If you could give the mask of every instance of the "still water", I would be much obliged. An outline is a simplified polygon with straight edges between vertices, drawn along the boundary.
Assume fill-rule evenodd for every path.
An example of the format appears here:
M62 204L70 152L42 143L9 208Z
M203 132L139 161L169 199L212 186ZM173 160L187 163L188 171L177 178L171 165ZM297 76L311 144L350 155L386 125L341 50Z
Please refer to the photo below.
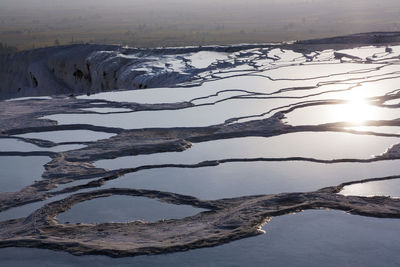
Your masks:
M370 196L388 196L396 198L400 198L400 178L395 180L377 181L360 184L356 184L344 187L345 188L339 193L345 195Z
M44 169L43 165L50 161L50 157L28 157L6 156L0 156L0 171L1 169L0 178L0 192L13 192L21 190L23 187L31 185L36 180L40 180Z
M69 210L58 215L57 218L60 223L93 223L120 222L128 222L138 220L142 220L148 222L153 222L165 219L176 219L194 215L205 210L185 205L175 205L162 202L152 199L141 197L115 195L104 198L99 198L79 203L75 205Z
M334 58L334 50L326 50L313 62L306 62L305 56L293 51L274 49L268 52L269 58L257 59L262 50L249 52L249 62L226 70L203 73L198 77L209 77L191 87L161 88L106 93L79 97L121 102L154 103L173 103L187 101L200 106L176 110L145 111L126 113L129 109L118 109L94 102L85 109L99 114L56 114L44 117L62 124L88 124L129 129L168 127L208 126L222 123L234 117L243 117L241 121L271 116L274 112L297 106L303 101L310 103L330 99L342 101L335 104L301 107L286 114L285 122L293 125L318 124L342 121L353 123L358 127L348 129L392 133L398 133L398 127L378 126L368 127L364 125L367 120L394 120L400 116L395 108L374 106L370 98L383 96L397 89L399 78L398 65L392 64L351 61L348 56L343 63ZM391 219L382 219L354 216L336 211L306 211L298 214L277 217L263 227L267 234L214 247L173 254L119 259L97 256L76 257L66 253L46 250L15 248L0 249L0 263L6 266L42 266L46 264L61 266L130 266L134 265L195 266L398 266L400 244L399 240L400 221ZM205 199L217 199L251 195L312 191L349 181L400 174L399 160L365 163L342 163L328 164L299 161L230 163L194 169L174 168L152 169L131 173L105 183L101 188L117 187L156 190L178 193ZM125 157L94 162L97 167L115 169L157 164L192 164L207 160L266 157L303 157L329 160L342 158L359 159L370 159L385 152L392 145L400 143L399 138L332 132L300 132L267 138L249 137L196 143L184 152L163 153ZM204 210L188 206L167 204L155 200L138 197L113 196L80 203L58 216L60 222L80 223L121 222L141 219L149 221L190 216ZM48 157L5 157L0 157L2 192L17 191L39 179L44 170L43 165L49 161ZM82 130L30 133L19 136L61 142L86 142L109 138L112 134ZM399 180L350 185L340 193L350 195L387 195L399 198ZM82 145L59 146L52 148L43 148L17 140L0 138L0 151L63 151L77 149ZM240 52L233 55L210 52L188 54L188 63L197 68L204 68L221 60L235 61ZM1 220L26 216L44 204L69 195L61 195L48 200L0 212ZM366 47L357 49L338 51L366 60L370 57L374 60L391 56L381 47ZM178 70L182 64L171 56L171 68ZM395 99L381 103L396 105L399 100ZM86 183L82 180L59 188ZM118 114L102 114L110 112L123 112Z
M356 216L336 211L306 211L301 213L274 218L262 228L266 234L237 241L211 248L206 248L171 254L151 256L142 256L131 258L114 259L102 256L86 256L76 257L64 252L57 252L48 250L17 248L10 248L0 249L0 262L6 266L86 266L90 265L101 266L294 266L326 266L381 266L396 267L400 261L400 245L398 233L400 229L400 222L395 219L381 219Z

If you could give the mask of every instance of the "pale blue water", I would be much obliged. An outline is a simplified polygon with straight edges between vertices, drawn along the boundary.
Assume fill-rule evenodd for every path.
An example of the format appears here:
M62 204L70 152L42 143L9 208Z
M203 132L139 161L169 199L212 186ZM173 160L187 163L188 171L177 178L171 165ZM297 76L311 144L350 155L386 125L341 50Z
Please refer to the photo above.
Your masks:
M237 196L265 194L273 194L287 192L303 192L314 191L324 187L337 185L344 182L382 176L396 175L400 173L399 160L370 163L353 163L325 164L305 162L265 162L243 163L228 163L217 166L194 169L187 169L173 168L146 170L135 173L128 174L118 179L107 182L102 188L123 187L130 188L151 189L190 195L203 199L212 199L229 198Z
M367 159L371 158L375 155L380 155L393 145L400 142L400 138L394 137L387 137L360 135L336 132L299 132L270 137L251 137L227 139L197 143L193 143L192 147L182 152L168 152L145 155L130 156L107 160L101 160L94 162L97 167L109 169L128 168L144 165L173 163L178 164L194 164L202 161L211 160L235 158L257 158L262 157L269 158L292 157L300 157L322 159L327 160L348 158L363 159Z
M399 220L370 218L349 215L336 211L307 211L303 213L275 218L264 227L268 235L249 238L216 247L165 255L118 259L96 256L76 257L66 253L46 250L14 248L0 249L0 266L11 266L133 266L334 266L398 266L400 262ZM332 99L343 99L352 101L384 94L398 88L398 79L388 72L398 71L398 65L387 66L378 70L372 69L383 64L357 64L353 63L337 64L339 60L333 60L328 64L305 63L297 66L292 65L306 60L300 53L275 49L269 55L282 57L274 66L269 58L256 63L266 69L257 74L283 80L273 81L266 77L246 75L245 69L249 69L249 65L239 66L234 69L245 75L206 83L192 88L161 88L94 95L84 98L145 103L173 103L211 95L226 89L244 89L259 93L269 93L289 87L313 86L321 82L329 82L323 87L305 90L283 90L274 96L294 98L254 99L236 99L212 105L178 110L148 111L120 114L57 114L46 117L57 120L61 124L73 124L80 123L123 128L205 126L221 123L233 117L257 115L282 106L299 102ZM102 188L121 187L167 191L208 199L229 198L246 195L312 191L349 181L400 174L399 160L368 163L351 163L325 164L306 162L273 162L229 163L214 167L191 169L170 168L147 170L129 174L105 184ZM325 159L348 158L369 158L382 153L393 144L399 143L399 138L324 132L318 133L308 133L288 134L269 138L251 137L207 142L196 144L185 152L155 154L96 161L97 166L112 169L133 167L150 164L181 163L191 164L206 160L229 158L262 157L287 157L298 156ZM177 218L195 214L201 210L188 206L170 205L153 200L120 196L114 196L80 203L58 217L63 222L91 222L126 221L142 219L151 221L168 218ZM339 121L361 122L372 119L394 119L398 117L398 110L373 107L355 102L347 105L316 106L299 109L287 114L287 121L292 124L315 124ZM16 191L40 178L43 171L43 165L51 159L44 157L0 157L1 176L0 187L2 191ZM109 138L112 134L81 130L31 133L20 136L50 140L56 142L81 142ZM387 181L354 186L352 194L365 195L373 194L398 196L399 181ZM62 146L47 149L19 141L0 139L0 151L61 151L78 148L83 146ZM25 216L46 203L68 195L64 195L52 199L9 210L0 214L0 218L7 219ZM204 67L216 61L217 53L197 53L192 56L192 63L198 67ZM196 104L208 103L244 93L230 92L195 101ZM383 48L369 48L346 51L365 58L370 54L382 52ZM102 112L127 111L108 107L100 108L88 105L88 110ZM326 92L330 90L343 90L359 82L364 82L361 86L345 92ZM365 78L365 76L378 74L391 79L372 82L376 77ZM396 132L394 127L374 127L375 131ZM327 59L333 57L333 51L326 51L322 58ZM218 77L228 77L237 73L215 73ZM175 68L176 61L171 55L171 65ZM350 78L357 78L350 83L342 83ZM304 98L307 94L326 93ZM340 81L334 84L328 83L333 80ZM360 70L371 70L368 74ZM340 75L327 77L335 73ZM263 116L269 117L273 112Z
M340 194L347 195L370 196L388 196L398 198L400 197L400 178L395 180L379 181L371 182L360 184L356 184L344 187Z
M51 147L40 147L30 143L15 139L0 139L0 151L3 152L15 151L19 152L40 151L62 152L65 151L79 149L85 147L85 145L62 145Z
M17 248L0 249L0 261L3 266L111 266L286 266L297 266L301 267L318 266L360 266L371 267L380 266L393 267L398 266L400 259L400 233L400 221L395 219L379 219L350 215L337 211L306 211L293 215L287 215L275 218L269 223L263 227L267 234L240 240L216 247L199 249L184 252L162 255L115 259L103 256L87 256L77 257L64 252L56 252L48 250Z
M63 213L60 213L57 217L60 223L70 222L71 223L95 223L118 222L126 222L138 220L143 220L149 222L153 222L165 219L176 219L191 216L206 210L186 205L176 205L170 204L153 199L138 197L115 195L104 198L99 198L79 203L75 205L69 210Z
M0 192L13 192L21 190L23 187L31 185L36 180L40 180L44 169L43 165L50 161L50 157L30 157L4 156L0 156Z
M65 131L55 131L41 132L22 134L17 136L28 138L33 138L47 140L54 142L79 142L96 141L100 139L106 139L111 137L115 135L115 134L86 130L67 130Z

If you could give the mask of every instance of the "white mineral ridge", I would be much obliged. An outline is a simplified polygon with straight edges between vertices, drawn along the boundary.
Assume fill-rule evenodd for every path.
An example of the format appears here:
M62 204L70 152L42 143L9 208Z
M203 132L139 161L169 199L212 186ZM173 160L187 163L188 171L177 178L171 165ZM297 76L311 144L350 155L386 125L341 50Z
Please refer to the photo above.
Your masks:
M197 74L217 67L217 59L226 58L225 50L230 52L255 47L256 45L193 47L145 49L126 48L119 46L107 45L79 44L73 45L43 48L0 57L0 77L2 81L0 85L0 99L19 97L79 93L91 93L119 89L127 90L140 88L157 87L167 87L191 80ZM208 63L204 55L196 56L196 54L205 51L212 52ZM201 61L200 67L195 61L198 57ZM218 53L222 55L216 57Z

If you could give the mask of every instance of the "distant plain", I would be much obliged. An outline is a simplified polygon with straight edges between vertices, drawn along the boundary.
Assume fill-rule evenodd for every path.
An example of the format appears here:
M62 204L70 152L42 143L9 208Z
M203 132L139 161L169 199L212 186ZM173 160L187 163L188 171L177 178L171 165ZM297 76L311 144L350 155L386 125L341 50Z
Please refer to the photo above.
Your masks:
M18 1L0 0L0 49L3 53L15 50L24 50L42 47L75 43L89 43L116 44L137 47L183 46L196 45L276 42L327 37L363 32L380 31L400 31L400 3L394 0L354 0L350 1L306 0L255 0L241 1L235 0L225 1L149 0L118 0L110 1L98 0L78 1L22 0Z

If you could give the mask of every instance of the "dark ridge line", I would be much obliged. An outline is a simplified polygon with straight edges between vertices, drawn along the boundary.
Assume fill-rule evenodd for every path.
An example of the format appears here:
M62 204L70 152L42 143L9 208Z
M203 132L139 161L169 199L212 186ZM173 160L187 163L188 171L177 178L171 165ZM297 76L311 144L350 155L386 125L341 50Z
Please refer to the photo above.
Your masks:
M333 99L327 99L325 100L311 100L303 101L274 108L266 112L264 116L270 113L275 111L280 110L279 112L277 113L287 114L297 109L300 109L313 106L328 105L333 105L344 104L348 102L347 100ZM233 118L228 121L228 123L229 123L233 122L231 120L236 118ZM243 117L240 119L247 119L247 117ZM288 109L282 110L279 109L283 109L286 108ZM249 118L251 118L256 115L250 115L253 116Z
M310 94L301 96L284 96L270 97L273 98L278 98L287 99L285 98L294 99L298 99L311 97L325 94L335 92L340 92L349 91L364 84L368 83L372 83L387 80L398 79L400 76L393 76L391 77L387 77L371 80L367 80L351 83L347 83L352 79L344 80L344 82L329 81L323 82L319 82L316 86L302 87L292 87L281 89L275 92L269 93L264 93L254 92L247 97L247 94L240 98L246 98L269 99L269 97L263 97L263 95L268 96L285 92L291 92L301 90L311 90L320 88L324 86L334 85L338 84L339 85L352 85L344 89L333 89L317 93ZM387 75L373 75L375 76L364 77L367 79L375 77L383 76ZM260 95L260 97L257 96L253 97L250 95ZM400 72L393 72L392 74L396 74ZM388 96L388 94L381 96ZM359 80L358 78L353 80ZM393 91L397 91L397 89Z
M192 103L185 101L184 102L166 103L142 104L134 102L111 102L108 106L104 105L101 107L95 107L98 108L128 108L132 110L130 111L108 112L82 111L79 103L74 103L77 105L74 105L75 110L64 110L57 113L50 113L40 115L43 117L45 116L69 114L73 115L90 114L104 115L111 114L124 114L137 112L150 111L154 111L179 110L188 108L195 107ZM161 105L166 105L166 107L157 107ZM55 120L46 119L53 122ZM139 104L141 106L135 106Z
M152 104L133 102L114 101L102 99L98 99L75 99L75 103L71 103L76 110L65 110L63 114L102 114L127 113L143 111L172 110L186 108L192 104L186 101L173 103L156 103ZM87 108L120 108L131 109L128 111L101 112L83 110ZM101 92L99 93L127 92L133 90L114 90L112 91ZM103 104L97 104L101 102ZM89 103L89 107L87 106Z
M68 145L87 145L95 143L97 141L73 141L69 142L59 142L54 144L56 144L55 147L59 146ZM100 138L99 140L101 140Z
M161 200L171 204L181 204L190 205L194 207L215 210L220 209L221 205L211 204L215 201L203 201L197 198L192 196L169 192L159 191L160 190L139 189L117 188L109 188L105 189L101 189L89 192L78 193L68 196L64 199L52 202L48 204L57 205L64 202L66 198L71 198L75 197L79 198L89 196L94 198L106 196L115 193L119 195L138 196ZM85 201L85 199L82 200Z
M99 112L91 111L83 112L76 110L69 111L51 114L52 115L61 115L65 114L70 115L68 114L75 115L75 114L78 115L86 114L93 115L102 115L121 114L126 114L138 112L151 111L158 111L177 110L181 110L183 109L195 107L196 106L188 106L184 107L174 107L158 109L151 109L153 108L145 109L140 109L128 111L110 112ZM107 106L109 107L104 106L104 108L115 108L113 107Z
M124 194L125 191L143 192L150 194L157 194L162 193L161 197L171 195L177 198L183 197L184 204L191 205L185 201L193 201L193 200L202 202L215 203L227 201L229 202L236 199L241 200L252 199L265 196L290 195L322 193L337 194L331 190L336 190L340 185L320 189L313 192L303 193L303 192L271 194L265 195L264 194L258 195L241 196L232 198L227 198L215 200L201 200L197 198L192 196L175 193L160 191L156 190L142 189L120 188L112 188L100 189L92 191L73 194L61 200L54 201L48 204L44 204L47 206L55 204L62 203L67 199L75 197L87 196L91 196L93 193L101 195L100 197L103 197L103 195L111 194L117 190L117 194ZM376 197L353 196L342 196L345 198L357 198L364 199L368 200L376 198L386 198L388 197L374 196ZM207 207L201 206L193 205L191 206L209 209L219 209L222 205L211 205ZM383 181L388 180L399 179L400 176L393 178L392 177L374 178L372 179L378 179ZM140 196L149 197L149 196L139 194L134 196ZM176 202L172 204L179 204L179 202ZM400 218L399 214L396 218ZM354 182L356 184L360 182ZM158 198L156 195L154 198Z
M345 131L342 129L333 129L331 128L317 129L321 127L317 126L302 126L300 127L298 126L294 128L293 129L291 132L306 131L325 131L344 132L348 132L358 134L369 134L380 135L376 133L364 132L353 131L349 130ZM31 153L18 153L18 155L34 155ZM384 134L379 134L383 136L388 136L397 137L396 135ZM202 140L195 140L190 139L190 141L196 142L200 142ZM59 153L52 152L51 155L58 155ZM42 154L46 153L46 155L50 155L48 153L44 152L39 152ZM15 155L16 155L17 152L11 153ZM12 155L9 153L7 153L7 155ZM331 124L334 126L335 126L335 124ZM325 125L328 126L330 125ZM226 137L229 138L231 137ZM33 153L36 154L38 153Z
M246 93L251 95L257 93L255 92L254 92L242 89L227 89L219 91L214 94L213 94L206 96L194 98L188 101L188 102L192 102L194 101L206 99L219 96L220 94L230 92L241 92Z
M367 131L363 131L347 129L343 129L342 132L347 133L355 134L360 135L370 135L374 136L391 137L400 137L400 134L383 133L379 132ZM338 132L340 132L339 130Z
M188 46L166 47L137 48L135 47L123 47L119 45L111 45L89 44L76 44L64 45L56 47L48 47L38 48L31 50L19 52L15 54L25 54L29 52L42 50L42 51L50 49L51 50L55 50L59 48L84 47L94 48L98 48L102 50L111 51L115 51L120 53L124 55L129 54L137 53L141 55L146 55L150 54L155 55L180 55L197 52L204 51L225 52L230 53L234 53L245 50L258 49L267 49L269 50L280 46L286 43L244 43L242 44L222 45ZM7 57L6 55L3 57Z
M281 113L286 114L291 112L297 109L299 109L312 106L327 105L333 105L344 104L348 103L348 100L342 99L325 99L323 100L312 100L299 102L292 104L286 105L291 107L288 108L288 109L280 111ZM365 99L368 100L370 105L374 105L373 106L385 108L385 106L378 103L374 103L374 101L379 102L376 100L380 100L380 99L385 97L387 95L382 95L384 96L378 96ZM393 99L395 99L399 98L399 96L397 96ZM281 107L277 109L285 108L285 106Z
M338 128L340 126L358 126L346 123L333 123L331 124L321 125L297 126L293 127L286 132L281 134L286 134L300 132L342 132L354 134L367 135L372 135L390 137L398 137L398 135L363 131L349 130ZM396 125L400 124L400 120L398 121L372 121L364 124L369 125ZM238 137L245 136L261 136L258 134L245 133L245 134L238 136L234 135L218 136L214 136L212 140L217 139L221 139ZM208 137L201 138L199 137L195 137L191 138L187 138L187 140L196 143L206 141L211 139ZM142 131L143 129L133 130L131 131ZM59 153L52 152L53 155L58 155ZM172 128L174 130L178 130L182 128ZM21 155L25 155L28 153L18 153ZM160 128L160 130L165 130L165 128ZM186 127L181 129L187 129ZM44 151L39 153L45 153ZM153 130L158 130L156 129L150 129ZM196 129L195 127L191 129Z
M1 192L0 195L3 194L16 193L21 192L25 190L29 190L33 188L37 189L36 193L42 193L37 195L37 198L33 199L34 198L20 200L18 203L13 203L9 204L7 203L0 207L0 213L11 209L16 208L35 203L43 201L56 196L64 194L60 192L65 189L57 191L50 191L54 188L47 188L49 185L53 187L52 180L58 179L57 177L55 178L43 178L40 180L35 181L35 183L29 186L27 186L16 192ZM109 172L102 173L85 175L80 175L76 180L67 182L66 184L79 181L82 181L95 178L104 175L109 175ZM81 189L76 190L66 191L65 194L76 192ZM90 188L92 187L82 187L82 189ZM56 184L61 182L63 181L56 181ZM76 188L81 185L77 185ZM60 179L65 179L64 177ZM71 178L66 178L69 179Z
M379 161L390 160L397 160L400 158L379 158L379 157L368 159L354 159L348 158L336 159L328 160L312 158L302 157L297 157L275 158L265 158L259 157L261 158L248 158L228 159L218 160L216 161L220 163L245 162L272 162L295 161L302 161L318 163L332 164L333 163L367 163Z
M59 125L45 126L31 127L15 129L12 129L4 131L5 134L11 135L15 135L36 132L60 131L69 130L88 130L100 132L109 133L119 134L125 131L125 129L115 127L93 126L95 125L85 124L69 124L67 125Z
M342 196L324 192L291 193L264 195L207 201L162 191L150 191L122 188L99 190L70 196L60 201L50 203L35 211L27 217L14 220L2 221L3 226L11 226L1 233L8 238L0 243L1 247L15 246L34 247L41 247L66 251L71 253L88 254L100 254L117 257L135 256L145 254L158 254L179 251L185 251L189 249L214 246L243 238L260 234L259 227L272 217L312 209L330 209L341 210L354 214L379 218L400 218L399 209L400 201L383 197L372 197ZM210 205L214 210L179 219L175 219L153 223L112 223L76 225L67 226L60 224L56 219L56 215L71 208L77 203L99 197L106 197L119 194L140 195L147 194L153 198L162 197L167 202L171 200L176 201L177 204L186 203L193 206L204 205ZM81 238L73 241L58 239L64 237L68 238L68 234L74 233L75 235L85 231L85 238L89 235L98 236L100 231L111 232L111 237L124 226L125 233L132 233L141 229L148 230L165 230L170 241L178 234L185 234L166 230L165 225L181 227L195 221L200 223L200 230L207 232L218 230L219 235L208 235L189 240L186 235L184 242L161 248L157 247L165 241L156 240L156 245L149 244L132 250L124 246L109 248L88 242ZM126 241L135 244L139 241L133 238ZM188 233L190 237L199 228L195 229ZM157 232L149 232L149 234L157 234ZM237 219L232 221L232 217ZM112 243L112 239L107 241Z
M317 163L323 163L327 164L336 163L365 163L388 160L398 160L398 158L387 159L385 158L377 158L361 160L353 159L322 160L310 158L293 157L288 158L266 158L228 159L205 161L194 164L171 164L149 165L144 165L133 168L129 168L113 170L102 174L102 178L83 184L65 188L61 190L57 191L48 192L45 197L39 200L27 202L22 205L14 206L8 208L12 208L40 201L48 197L49 198L64 194L77 192L78 191L84 189L100 187L108 181L117 179L126 174L138 172L144 170L167 168L197 168L218 166L225 163L244 162L271 162L278 161L276 162L289 161L307 161ZM335 193L340 192L344 186L375 181L382 181L400 178L400 174L399 175L391 176L374 178L370 178L343 183L339 185L320 189L319 191L331 191ZM91 178L98 176L98 175L91 175ZM78 179L82 181L86 179Z
M3 139L11 139L21 141L27 143L32 144L36 146L46 148L50 148L58 145L52 141L39 139L33 138L28 138L15 136L3 135L5 136L0 136L0 140Z
M276 46L272 46L268 47L269 50L267 52L271 50L273 48L278 47L277 44ZM294 47L292 48L289 47L291 46L289 45L286 46L290 48L287 49L291 49L291 50L295 51L295 46L291 45L292 46ZM302 52L303 58L304 56L307 60L307 54L303 53ZM260 58L263 56L261 55L254 55L257 56ZM240 58L241 54L236 56L238 57L236 58ZM281 50L282 48L283 47L287 47L285 46L281 46ZM292 60L294 59L290 60L290 61L294 61ZM257 46L257 47L261 48L258 46ZM248 63L249 64L252 62ZM248 52L247 54L249 54ZM222 62L224 62L223 60Z
M35 145L39 147L45 148L49 148L66 145L88 145L93 143L97 141L81 141L61 142L55 142L43 139L33 138L28 138L16 136L0 136L0 140L3 139L10 139L17 140Z
M357 123L346 122L346 121L341 122L337 122L321 124L320 124L316 126L331 128L353 127L362 126L374 126L378 127L385 126L400 126L400 117L399 119L387 120L370 120L366 121L361 124ZM294 126L297 127L299 126Z
M111 114L124 114L136 112L143 111L141 110L130 110L132 111L127 111L109 112L104 112L88 111L80 112L75 113L75 111L73 111L65 113L57 113L57 115L60 114L75 114L79 115L86 114L106 115ZM109 107L102 107L105 108L113 108L115 107L111 107L107 106ZM98 107L97 107L95 108L100 108ZM55 113L54 115L56 115Z
M328 93L334 92L349 91L357 87L362 86L363 83L374 82L387 79L389 80L394 78L392 77L384 78L376 80L364 81L349 87L345 89L331 90L326 91L318 93L297 97L264 97L266 98L260 97L251 97L241 96L237 98L242 98L249 99L251 98L258 99L280 98L285 99L283 98L297 99L306 98L314 96L321 95ZM260 114L231 118L225 121L225 125L239 120L253 118L262 117L273 112L281 109L286 108L292 107L300 104L314 102L320 102L326 100L311 100L307 101L303 101L274 108ZM380 100L381 103L384 103L386 101L399 98L400 96L389 96L388 94L382 95L384 96L372 97L368 99L375 100ZM345 104L348 100L335 99L331 99L334 100L340 101ZM382 105L375 104L375 106L382 107L391 107L387 105ZM330 85L332 84L325 84L320 86ZM222 102L225 100L219 100L218 102ZM317 83L316 88L320 87ZM400 76L396 77L400 79ZM391 91L397 91L398 89ZM303 109L303 106L299 107ZM336 104L341 104L340 102ZM320 105L325 105L324 103ZM290 112L294 110L288 111ZM233 98L235 97L230 97ZM335 104L337 103L332 103ZM201 104L204 105L206 104ZM397 107L392 107L395 108Z
M331 78L331 77L348 75L363 74L378 71L383 68L386 67L393 65L394 64L386 64L383 66L381 66L373 68L366 69L364 70L350 71L342 73L336 73L327 75L323 75L315 77L301 78L273 78L267 75L259 74L248 74L249 77L260 77L265 78L272 81L304 81L321 79L326 78ZM363 79L363 77L359 78L357 79ZM353 78L349 78L351 79L355 79L355 77Z
M341 129L329 128L329 125L325 125L325 129L317 129L321 127L315 126L301 126L294 127L292 131L288 132L288 133L300 131L335 131L344 132ZM202 167L197 165L215 166L220 164L219 160L218 160L210 162L210 161L199 164L195 164L195 166L189 166L176 165L169 164L171 165L158 166L161 167L176 167L189 168ZM344 159L344 161L351 162L356 162L360 161L363 162L367 162L381 160L391 160L389 159L384 158L380 159L369 159L365 160L349 159ZM333 160L322 160L314 159L315 162L328 163L332 163L339 162L342 160L331 161ZM142 169L157 168L157 166L155 167L150 166L150 167L143 166L136 170L134 169L130 171L133 172ZM370 134L365 132L360 132L354 131L354 133L359 134ZM298 161L303 159L302 158L299 157L291 159ZM335 123L330 126L337 126L339 123ZM190 140L196 142L201 142L201 140ZM371 124L378 123L375 121ZM348 123L344 123L345 125L349 125ZM388 121L392 124L394 122ZM270 159L269 161L273 160L275 159ZM310 161L314 161L311 158ZM235 159L239 162L240 160ZM306 160L308 158L303 158ZM282 160L287 160L286 158ZM94 175L98 176L99 174ZM89 177L93 177L92 175ZM58 153L53 153L56 154Z
M342 92L349 91L357 87L362 86L358 84L354 85L344 89L330 90L312 94L300 96L259 96L257 95L262 95L262 93L257 93L246 95L239 95L233 96L223 99L208 103L198 104L197 103L196 107L202 106L213 105L227 101L237 99L247 99L245 100L254 99L301 99L311 97L337 92ZM272 109L265 114L261 114L261 116L263 116L275 110L277 110L285 107L287 106L282 106ZM259 115L251 115L244 117L240 117L240 119L244 118L255 117L259 117ZM226 121L230 121L237 118L231 118ZM295 105L299 103L295 103L293 104L289 104L288 106L291 105Z
M384 95L387 95L398 94L400 91L400 89L394 89L394 90L389 92Z
M321 95L333 91L341 91L350 90L360 84L379 81L383 80L397 78L395 77L386 77L388 78L374 79L376 80L367 81L363 81L346 89L338 90L331 90L309 95L296 97L275 97L278 98L304 98L313 96L317 95ZM197 106L210 105L231 99L240 98L245 98L243 99L251 98L247 96L234 96L227 99L219 100L213 103L207 103L191 106L193 107ZM107 114L124 113L128 113L137 112L133 110L134 111L124 112L115 112L105 113L87 112L87 114ZM241 117L238 119L243 119L253 117L265 116L267 114L263 113L265 114L247 116L245 117ZM176 109L180 110L181 109L190 108L188 107L177 107L179 108L174 108L174 110ZM324 84L327 85L333 83L328 81L328 82ZM87 102L95 102L98 100L91 100ZM254 92L254 94L261 95L263 94ZM164 109L159 109L162 110L171 110L168 108ZM237 118L233 118L228 120L230 121L234 119L237 120ZM261 98L262 100L262 97L251 97L252 98ZM374 77L378 77L376 76L370 76L366 78ZM300 103L293 103L295 104L289 104L291 105L295 105ZM102 128L101 131L108 132ZM68 114L73 114L73 112L68 112ZM278 107L280 108L275 108L277 109L284 108L282 107ZM100 127L102 126L91 126L94 127ZM105 128L109 129L112 127L106 127ZM318 83L316 87L320 86ZM270 95L275 93L271 93L267 95ZM267 97L270 98L276 98L274 97ZM380 76L385 76L383 75L377 75ZM125 105L127 104L123 104L121 105ZM141 111L143 110L139 110L137 111ZM270 113L271 111L267 112ZM357 80L359 80L358 77ZM81 114L83 113L78 113Z
M190 88L200 86L204 84L205 83L216 81L224 79L232 78L249 75L253 73L261 73L265 71L271 70L275 70L280 68L297 66L303 64L301 63L294 63L286 62L286 61L282 63L287 63L287 65L281 64L283 65L275 65L272 63L268 65L270 68L264 65L256 67L256 62L251 63L254 65L255 70L230 71L226 71L222 72L208 74L203 77L199 78L198 81L194 80L189 83L179 84L170 87L176 88L177 87L183 87ZM219 74L224 74L231 73L233 72L247 72L247 75L246 73L234 75L224 77L216 76ZM316 63L314 64L308 64L311 65L320 65L324 63ZM250 65L250 63L245 62L243 63L242 61L241 65L246 64ZM265 67L261 69L260 70L261 67ZM340 63L335 63L338 64Z
M336 126L336 123L332 123L332 126L331 124L309 125L305 125L293 126L293 130L287 133L308 132L325 132L346 133L358 135L366 135L386 137L400 137L400 134L383 133L379 132L369 131L363 131L341 128L342 127L340 126ZM397 124L388 125L382 124L384 125L378 125L375 127L388 126L400 126L400 119L397 123ZM347 125L349 126L344 125L343 127L356 127L361 125ZM375 125L370 125L365 124L361 126L373 126ZM371 121L374 122L376 121Z
M4 152L6 151L0 151L0 156L20 156L24 157L33 156L47 156L51 158L55 157L59 155L60 154L56 152L46 151L32 151L26 152L10 151Z
M251 73L244 75L237 75L229 76L229 77L230 78L243 76L252 77L260 77L265 78L271 81L304 81L320 79L325 78L329 78L337 76L351 75L356 74L362 74L377 71L385 67L387 67L393 65L392 63L388 63L378 67L365 69L361 70L351 71L326 75L316 76L318 77L296 78L273 78L270 76L262 74L255 74L258 73L262 73L266 71L274 70L276 69L265 69L265 71L254 71L253 74ZM283 66L286 67L291 67L298 66L298 64L294 64L287 66ZM216 80L224 79L228 78L228 77L221 77ZM337 63L340 64L344 64L342 63ZM280 67L278 68L282 68L284 67ZM314 64L317 65L319 64Z
M356 212L358 211L352 213L364 215L370 216L381 217L389 216L387 215L382 214L378 215L372 215L369 213L365 214L359 213ZM283 215L278 213L284 212L286 214L288 210L283 209L281 210L277 213L272 213L269 215L276 215L274 216ZM299 211L302 209L307 209L306 206L308 205L303 205L302 208L296 207L300 210ZM350 212L353 210L349 210L346 208L342 210L344 210ZM109 189L104 189L107 190L111 190ZM126 189L122 189L120 190L124 190ZM240 198L243 199L244 201L244 198ZM158 192L156 191L155 191L156 193ZM84 192L83 194L85 194ZM361 197L360 199L362 199ZM312 208L311 206L310 208ZM315 208L314 206L313 208ZM392 214L391 216L393 216Z
M218 80L223 79L236 77L236 75L229 76L225 77L221 77L215 76L213 76L219 73L212 73L200 78L199 81L193 80L189 83L178 84L170 87L176 88L174 87L194 87L203 85L205 82L209 82ZM264 72L265 70L273 70L285 67L296 66L303 63L292 63L289 61L285 61L282 63L287 63L287 65L274 65L273 63L265 65L262 66L265 67L259 70L247 71L250 73L257 73ZM250 63L244 62L240 62L235 59L235 63L233 63L237 65L234 67L241 65L246 64L250 65ZM254 66L258 63L254 62L258 59L253 59L255 60L250 61ZM308 64L311 65L315 65L322 64L324 63L317 63L313 64ZM271 59L275 61L280 59L280 57L277 58L279 59ZM268 69L267 66L271 67L275 66L275 68L270 68ZM320 61L328 63L328 60L324 61ZM246 74L241 74L237 76L242 76ZM333 64L341 64L339 63L330 63ZM228 72L219 72L222 73L230 73ZM209 78L209 77L213 77L214 78Z
M34 132L56 131L65 130L71 130L84 129L112 133L120 133L126 131L125 129L119 128L96 126L85 124L71 124L69 125L56 125L52 126L36 127L16 129L8 130L4 132L7 134L18 134ZM302 108L308 106L318 105L337 104L346 103L346 100L331 100L327 100L315 101L304 101L276 108L273 109L267 112L267 114L274 110L283 108L288 106L292 107L286 110L280 112L284 113L288 113L298 108ZM254 115L230 119L224 122L225 124L230 123L236 120L257 117L262 116L266 116L265 112L264 114ZM381 102L399 98L399 96L390 96L386 95L384 96L374 97L370 99L381 99L386 96L385 100L381 100ZM208 105L211 103L204 103L197 106L204 105ZM382 105L380 107L386 107L388 106ZM306 103L307 105L302 104Z
M315 79L328 78L332 76L338 76L348 74L359 74L372 72L380 70L382 68L389 66L394 65L394 63L388 63L381 66L374 68L372 68L360 70L351 71L344 73L337 73L326 76L320 76L316 78L306 78L307 80L310 79ZM235 75L227 77L220 77L217 79L213 79L205 82L207 82L212 81L229 78L244 76L254 76L252 73L261 73L265 71L268 71L285 67L290 67L297 66L301 65L301 63L299 64L293 64L285 66L278 66L275 68L265 68L264 70L258 71L252 71L247 74ZM266 76L261 76L263 77L272 80L270 81L283 80L291 80L295 81L300 80L304 80L302 79L290 79L286 78L280 79L274 79L270 77L265 75ZM317 64L306 64L309 65L321 65L316 63ZM331 66L334 63L330 63ZM339 64L344 64L342 63L336 63ZM259 76L259 74L254 75Z
M200 162L193 164L165 164L143 165L136 167L111 170L101 178L84 184L65 188L61 190L49 193L49 196L53 196L68 193L72 193L84 189L100 187L108 181L117 179L127 174L140 172L144 170L161 169L169 168L192 169L207 167L214 167L222 164L229 163L263 162L283 162L300 161L324 164L351 163L367 163L394 160L399 160L400 158L391 158L377 157L369 159L339 159L325 160L312 158L300 157L272 158L261 158L235 158L229 159L209 160Z
M334 44L357 45L359 46L362 45L384 46L390 44L398 42L396 38L398 38L400 34L400 31L377 31L373 32L363 32L347 35L338 36L323 38L318 38L307 40L298 40L290 46L303 45L319 45L323 44L327 45ZM381 42L378 40L384 41L385 39L381 39L386 37L388 42ZM378 42L370 42L375 40Z

